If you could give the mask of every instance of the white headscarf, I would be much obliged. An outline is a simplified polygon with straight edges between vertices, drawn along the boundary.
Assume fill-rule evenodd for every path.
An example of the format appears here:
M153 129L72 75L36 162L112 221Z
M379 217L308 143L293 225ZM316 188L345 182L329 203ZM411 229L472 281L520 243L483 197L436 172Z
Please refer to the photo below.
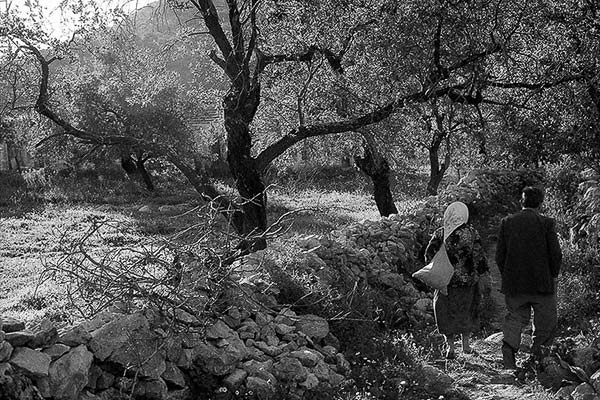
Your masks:
M444 242L449 237L451 233L459 227L467 222L469 217L469 212L467 206L463 203L458 201L449 205L445 211L444 216L443 225L444 223Z

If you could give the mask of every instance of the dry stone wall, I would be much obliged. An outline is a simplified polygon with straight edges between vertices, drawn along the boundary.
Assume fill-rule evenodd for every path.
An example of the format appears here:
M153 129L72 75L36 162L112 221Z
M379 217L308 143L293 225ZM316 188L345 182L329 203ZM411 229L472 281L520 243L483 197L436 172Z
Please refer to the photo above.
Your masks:
M46 322L28 331L22 324L7 321L0 334L0 379L2 390L10 390L11 383L26 377L36 385L27 389L38 398L62 400L132 398L155 400L193 398L193 380L210 379L218 384L206 389L216 393L201 393L207 396L235 392L265 400L283 391L289 398L302 398L307 392L338 387L346 381L345 375L349 372L349 364L338 350L337 340L331 335L327 321L315 315L298 315L287 308L274 315L260 312L251 313L232 307L223 317L204 327L177 333L173 333L158 314L149 310L125 314L105 311L92 320L59 333L51 323ZM14 390L14 398L25 398L23 394Z

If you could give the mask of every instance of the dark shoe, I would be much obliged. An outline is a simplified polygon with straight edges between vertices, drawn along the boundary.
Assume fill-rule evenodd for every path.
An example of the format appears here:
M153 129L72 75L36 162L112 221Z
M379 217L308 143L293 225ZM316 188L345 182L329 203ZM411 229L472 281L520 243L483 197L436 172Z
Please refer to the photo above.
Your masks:
M512 347L505 343L504 343L502 347L503 365L505 370L506 369L516 369L515 351Z

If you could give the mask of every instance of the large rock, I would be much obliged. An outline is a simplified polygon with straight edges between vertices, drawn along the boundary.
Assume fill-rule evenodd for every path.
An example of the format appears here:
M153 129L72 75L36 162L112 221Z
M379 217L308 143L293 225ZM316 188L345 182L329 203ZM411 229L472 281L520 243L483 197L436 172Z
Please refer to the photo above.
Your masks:
M64 344L57 343L43 350L42 352L49 355L50 356L52 361L56 360L68 352L71 348L68 346Z
M89 343L89 347L100 361L109 361L120 366L125 371L131 371L139 377L158 380L166 368L165 351L162 338L155 332L150 330L148 321L141 313L129 314L106 324L92 333L92 338Z
M92 354L84 345L80 345L67 353L54 362L50 367L49 374L51 391L55 399L60 400L76 400L82 389L87 385L89 373L93 358Z
M149 330L149 325L148 320L140 313L135 313L130 315L126 315L105 324L91 333L91 339L89 345L90 350L93 352L95 357L101 361L105 361L111 354L120 348L129 341L132 333L142 330Z
M12 345L8 342L4 341L0 343L0 363L8 361L11 355L12 355L13 349Z
M45 319L31 329L35 336L32 341L28 345L29 347L36 348L48 347L52 345L57 341L58 337L58 333L57 329L53 323L49 319Z
M50 356L39 351L31 349L25 347L21 347L14 350L10 360L10 364L21 370L27 375L35 378L48 376L48 373L51 360Z
M7 316L3 316L0 318L2 321L2 325L1 329L5 332L7 333L25 330L25 323L14 318Z
M66 345L72 347L78 346L82 344L86 344L90 341L92 337L90 333L82 326L77 326L72 328L71 328L60 334L58 342Z
M451 377L439 369L429 365L424 365L422 368L422 377L424 381L424 385L425 389L434 394L442 395L448 392L452 386L453 380Z
M323 318L315 315L308 314L299 316L297 321L295 325L298 330L304 333L309 337L313 339L320 340L326 337L329 332L329 327L328 322Z
M583 383L579 385L575 389L571 394L572 400L600 400L600 396L598 396L594 389L589 383Z
M210 344L201 344L195 349L195 354L194 363L205 369L210 373L219 376L227 375L235 370L238 363L244 359L249 352L243 342L238 338L236 339L232 337L228 339L228 344L221 347L216 347Z
M26 347L35 340L35 335L32 331L23 330L22 331L18 331L6 333L5 340L9 342L13 347Z

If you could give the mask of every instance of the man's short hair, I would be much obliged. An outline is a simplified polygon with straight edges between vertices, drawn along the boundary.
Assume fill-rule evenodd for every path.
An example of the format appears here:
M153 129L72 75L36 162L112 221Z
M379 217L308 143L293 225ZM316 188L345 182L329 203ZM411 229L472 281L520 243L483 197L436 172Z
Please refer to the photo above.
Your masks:
M544 192L542 188L532 186L528 186L523 189L522 194L522 203L523 207L531 208L535 208L539 207L542 203L544 199Z

